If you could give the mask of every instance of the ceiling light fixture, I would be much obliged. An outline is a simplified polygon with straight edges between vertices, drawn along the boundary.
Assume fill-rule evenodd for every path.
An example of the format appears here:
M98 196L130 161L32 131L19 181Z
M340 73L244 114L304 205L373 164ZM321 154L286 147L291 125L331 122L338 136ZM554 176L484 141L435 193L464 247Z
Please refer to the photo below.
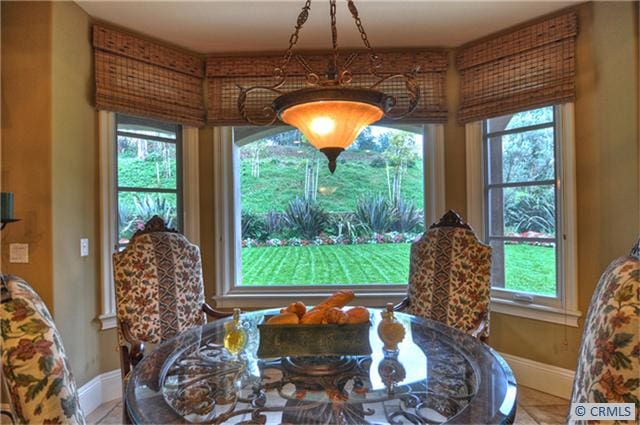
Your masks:
M417 106L420 96L420 89L416 81L418 67L409 73L383 76L379 71L383 61L371 46L353 1L348 0L348 6L369 56L369 72L376 82L367 88L350 86L353 77L349 68L358 55L353 52L339 67L336 22L336 0L330 0L330 12L333 53L325 78L321 78L300 55L293 55L293 48L298 40L300 30L308 18L312 0L307 0L299 15L281 64L274 69L275 84L271 86L255 86L247 88L240 87L240 94L238 100L238 108L242 118L254 125L272 125L279 119L283 122L299 129L313 145L327 156L331 173L335 171L337 157L355 140L362 130L383 118L398 119L411 114ZM403 79L407 90L408 102L406 111L396 114L390 113L398 101L395 97L384 93L379 89L381 85L392 79ZM262 90L270 91L278 95L271 104L265 105L262 117L250 117L247 106L247 100L250 93ZM287 68L292 58L296 59L306 72L306 88L285 92L282 88L287 81Z

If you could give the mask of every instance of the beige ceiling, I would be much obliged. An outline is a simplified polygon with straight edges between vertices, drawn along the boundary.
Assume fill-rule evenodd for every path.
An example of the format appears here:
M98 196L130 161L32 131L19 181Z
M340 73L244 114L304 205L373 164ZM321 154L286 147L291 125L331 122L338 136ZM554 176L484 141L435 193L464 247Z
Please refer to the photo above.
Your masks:
M82 0L77 3L92 17L201 53L254 52L266 51L277 52L284 50L304 0L273 0L251 1L238 0L216 1L110 1ZM454 47L511 26L572 5L579 1L445 1L361 0L356 2L365 28L374 47ZM328 0L316 0L312 2L310 17L301 32L299 46L304 49L327 49L330 45ZM338 23L339 45L343 47L359 47L361 42L344 0L338 0Z

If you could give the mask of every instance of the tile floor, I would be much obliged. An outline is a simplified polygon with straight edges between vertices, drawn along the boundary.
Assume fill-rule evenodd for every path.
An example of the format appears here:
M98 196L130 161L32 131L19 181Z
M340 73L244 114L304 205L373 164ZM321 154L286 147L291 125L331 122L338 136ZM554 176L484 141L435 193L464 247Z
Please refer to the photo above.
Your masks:
M518 406L515 425L524 425L561 424L566 423L566 416L568 409L568 400L560 398L525 387L520 387L518 395ZM122 421L122 402L118 399L104 404L100 406L89 415L87 419L87 424L120 424Z

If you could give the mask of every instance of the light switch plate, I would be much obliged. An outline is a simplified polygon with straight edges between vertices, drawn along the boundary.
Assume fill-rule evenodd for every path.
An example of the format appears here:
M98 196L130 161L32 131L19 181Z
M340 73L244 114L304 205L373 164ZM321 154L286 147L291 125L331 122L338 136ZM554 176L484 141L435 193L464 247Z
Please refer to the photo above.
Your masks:
M9 263L29 263L29 245L20 243L10 243L9 246Z
M81 257L85 257L89 255L89 242L88 238L81 238L80 241L80 253Z

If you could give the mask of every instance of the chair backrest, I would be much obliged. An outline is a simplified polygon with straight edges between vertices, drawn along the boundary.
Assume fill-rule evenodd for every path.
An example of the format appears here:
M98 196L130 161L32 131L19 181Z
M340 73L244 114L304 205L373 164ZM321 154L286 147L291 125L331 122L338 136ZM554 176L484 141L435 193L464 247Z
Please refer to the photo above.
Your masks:
M431 226L420 239L413 243L411 249L408 297L409 299L408 312L426 318L439 321L468 333L476 329L482 320L488 325L479 337L488 337L488 330L490 291L491 247L480 242L471 229L454 211L448 211L439 222Z
M4 377L13 404L14 412L21 423L60 423L85 424L85 419L79 404L75 381L72 375L59 333L45 304L35 291L24 280L10 276L4 276L2 285L6 295L0 305L0 318L2 341L2 365Z
M142 342L159 343L186 329L204 324L205 318L202 308L204 301L201 260L199 248L188 241L184 235L166 228L162 219L156 216L147 223L144 230L137 232L122 252L114 253L113 259L118 322L128 324L133 337ZM125 342L120 327L119 338L121 345Z
M613 261L601 276L593 295L585 323L572 394L572 402L576 403L599 402L622 403L636 402L636 420L640 417L640 347L640 269L640 260L633 256L623 256Z

